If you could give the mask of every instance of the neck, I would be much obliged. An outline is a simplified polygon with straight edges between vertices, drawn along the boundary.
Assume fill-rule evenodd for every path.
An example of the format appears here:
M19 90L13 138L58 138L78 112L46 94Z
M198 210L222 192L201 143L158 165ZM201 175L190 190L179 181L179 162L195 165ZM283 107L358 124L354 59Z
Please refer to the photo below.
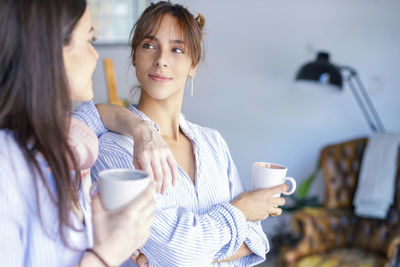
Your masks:
M157 124L160 129L163 138L173 139L178 142L180 134L179 125L183 97L183 93L174 97L169 97L171 98L161 100L155 99L146 94L146 93L143 89L138 105L138 109L142 111L145 114L153 121Z

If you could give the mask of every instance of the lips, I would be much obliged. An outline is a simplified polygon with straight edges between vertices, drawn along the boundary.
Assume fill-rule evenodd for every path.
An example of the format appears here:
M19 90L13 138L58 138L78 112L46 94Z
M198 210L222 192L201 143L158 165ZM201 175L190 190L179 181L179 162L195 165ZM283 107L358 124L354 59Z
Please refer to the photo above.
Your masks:
M158 82L167 82L173 79L164 75L158 74L149 74L149 76L153 81Z

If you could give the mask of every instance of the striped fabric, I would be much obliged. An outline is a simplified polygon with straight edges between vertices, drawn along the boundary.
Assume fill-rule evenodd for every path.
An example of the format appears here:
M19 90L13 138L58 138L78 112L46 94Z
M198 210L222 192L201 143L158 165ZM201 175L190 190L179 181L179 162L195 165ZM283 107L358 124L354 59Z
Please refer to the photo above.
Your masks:
M182 168L178 168L178 177L176 186L169 189L165 195L157 195L156 219L151 232L150 238L141 250L148 258L151 266L210 266L214 260L223 260L233 255L244 241L253 253L237 261L228 263L214 263L214 266L252 266L265 260L265 255L269 248L268 241L259 223L247 222L240 210L228 203L243 191L239 176L230 154L227 144L217 131L188 122L181 115L180 126L187 137L192 141L195 154L196 174L196 181L194 185ZM135 168L132 162L133 152L133 139L111 132L106 132L99 137L100 145L99 158L92 169L92 176L95 180L99 171L111 168ZM100 129L102 124L96 109L92 102L87 102L76 110L77 117L85 121L90 127ZM150 120L147 116L133 106L128 109L143 119ZM133 264L126 262L125 267Z
M0 266L74 266L78 264L82 256L82 251L93 244L90 205L85 205L84 197L81 190L80 195L80 205L82 209L86 226L82 224L77 217L71 214L71 221L78 231L68 228L66 234L69 245L77 250L66 247L61 241L58 226L58 211L42 182L38 182L39 203L43 222L42 226L39 216L34 186L34 175L31 171L21 151L10 132L0 129L0 238ZM38 155L37 158L53 195L55 194L55 183L54 178L48 168L48 164Z

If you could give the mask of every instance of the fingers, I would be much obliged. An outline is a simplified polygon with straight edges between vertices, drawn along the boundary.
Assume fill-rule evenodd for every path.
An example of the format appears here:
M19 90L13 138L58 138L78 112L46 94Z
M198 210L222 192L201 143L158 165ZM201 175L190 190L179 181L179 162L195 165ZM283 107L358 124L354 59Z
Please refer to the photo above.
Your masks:
M175 186L178 175L177 165L176 161L171 154L168 158L167 156L167 160L172 176L172 185Z
M125 209L136 210L140 211L149 206L150 205L154 206L155 200L154 201L155 187L154 182L151 181L147 188L130 203L129 204Z
M139 267L146 267L148 262L148 261L147 257L143 254L140 254L137 258L136 260Z
M155 178L154 177L153 171L151 166L150 162L146 162L148 163L142 164L142 167L144 168L142 168L144 172L146 172L149 176L152 181L154 181Z
M143 170L143 168L141 168L141 166L139 162L135 153L133 155L133 164L136 170L137 169Z
M148 262L148 261L147 257L138 250L131 256L131 260L140 267L145 266L147 266Z
M278 207L278 205L277 204L273 204L272 207L269 207L269 212L268 212L271 216L276 217L274 216L278 216L282 214L282 209Z
M279 185L267 188L262 189L258 189L264 191L268 191L274 195L276 194L280 194L287 191L289 188L287 184L281 184Z
M140 218L141 217L145 220L143 221L149 222L154 220L154 211L156 206L154 201L152 202L150 202L146 205L140 210L138 210L138 214L140 214Z
M139 256L138 251L135 251L133 255L131 257L131 261L132 259L133 263L137 264L137 259Z
M285 205L285 199L283 198L278 198L274 199L274 204L278 206L282 206Z
M161 190L161 189L163 182L163 174L162 170L161 165L158 159L155 159L151 161L151 165L154 176L154 180L156 183L156 191L158 194Z
M156 175L153 171L154 168L153 167L151 162L151 158L147 156L144 156L147 154L143 153L142 152L139 156L137 153L134 153L134 156L133 163L136 169L138 169L142 170L148 174L151 179L156 181L157 178L154 176ZM159 190L156 191L159 192Z
M270 215L274 217L279 216L282 214L282 209L278 208L277 207L273 213L270 213Z
M104 211L104 208L100 198L99 194L97 194L93 196L91 201L92 209L93 214Z
M134 150L133 161L135 168L140 169L144 171L150 175L156 182L156 187L157 193L160 192L164 194L171 182L174 186L178 177L177 164L172 153L164 141L158 133L154 135L151 142L145 142L141 143L139 138Z
M283 198L275 198L274 201L274 203L269 214L274 217L276 216L280 216L282 214L283 210L277 206L281 206L285 204L285 199Z
M161 191L161 195L162 193L163 195L169 186L171 182L171 173L170 169L168 165L165 161L162 161L161 163L162 167L163 175Z

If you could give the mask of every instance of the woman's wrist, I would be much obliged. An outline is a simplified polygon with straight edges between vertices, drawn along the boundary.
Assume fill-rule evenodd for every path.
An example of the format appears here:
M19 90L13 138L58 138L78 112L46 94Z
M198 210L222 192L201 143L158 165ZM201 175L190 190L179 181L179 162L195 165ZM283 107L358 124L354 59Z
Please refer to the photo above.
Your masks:
M133 123L129 126L131 135L134 139L149 140L153 139L152 138L154 133L159 131L157 126L153 122L146 120L141 120L141 121Z

